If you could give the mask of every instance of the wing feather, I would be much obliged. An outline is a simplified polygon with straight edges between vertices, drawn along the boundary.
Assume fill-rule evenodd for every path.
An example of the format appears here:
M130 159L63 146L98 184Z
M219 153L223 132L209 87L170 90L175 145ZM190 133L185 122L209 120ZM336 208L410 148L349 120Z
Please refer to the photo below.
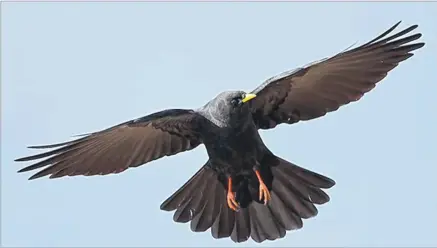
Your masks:
M86 175L104 175L112 173L119 173L131 167L136 167L164 156L169 156L195 148L201 143L199 132L203 118L192 110L172 109L159 112L134 120L123 123L101 131L88 134L84 137L71 141L49 145L33 146L29 148L42 149L52 148L53 150L17 159L15 161L31 161L39 159L43 160L23 168L18 172L24 172L38 169L42 169L28 179L33 179L50 175L51 179L65 176Z
M413 25L386 38L400 23L398 23L374 39L356 48L342 52L332 57L299 69L283 73L267 80L253 91L258 96L250 102L255 123L261 129L270 129L281 123L291 124L301 121L309 120L323 116L329 112L335 111L345 104L358 100L366 93L373 89L377 83L386 77L388 73L403 61L413 56L412 52L424 46L424 42L410 43L419 39L422 35L418 33L403 37L419 26Z

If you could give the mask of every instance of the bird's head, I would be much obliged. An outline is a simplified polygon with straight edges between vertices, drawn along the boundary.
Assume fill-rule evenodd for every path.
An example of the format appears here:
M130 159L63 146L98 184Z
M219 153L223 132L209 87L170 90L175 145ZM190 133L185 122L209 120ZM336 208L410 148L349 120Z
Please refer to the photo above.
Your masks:
M255 94L247 93L243 91L226 91L221 93L214 99L217 99L219 103L220 101L221 108L228 109L230 112L244 108L248 104L244 104L255 98L256 96Z
M216 120L221 122L227 125L234 125L242 121L246 120L250 113L249 108L249 104L246 104L257 96L255 94L247 93L243 91L225 91L216 96L213 100L208 103L207 106L208 111Z

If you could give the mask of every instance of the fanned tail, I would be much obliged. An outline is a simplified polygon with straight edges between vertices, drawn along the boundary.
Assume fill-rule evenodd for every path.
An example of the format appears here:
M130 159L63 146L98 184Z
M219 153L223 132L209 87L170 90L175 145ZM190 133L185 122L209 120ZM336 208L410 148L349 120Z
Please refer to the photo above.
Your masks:
M299 229L303 227L303 219L306 219L317 216L318 212L316 205L321 205L329 202L330 198L323 190L330 188L335 185L334 181L327 177L303 168L273 155L267 155L261 164L261 174L265 183L270 190L271 198L267 205L263 205L257 198L259 183L249 185L253 201L248 207L250 219L250 235L253 240L259 243L268 240L273 240L282 238L286 235L286 231L295 230Z
M185 223L191 221L190 225L193 232L203 232L211 229L212 236L217 239L230 237L235 242L243 242L251 238L258 243L268 240L274 240L286 236L286 231L300 229L304 225L302 220L316 216L319 210L314 206L328 202L330 198L323 190L334 186L335 182L329 178L298 166L275 156L271 155L264 160L262 166L264 168L262 174L265 178L266 183L271 191L271 199L266 206L254 198L258 196L258 185L253 183L243 184L248 190L240 189L245 194L244 199L251 199L247 206L242 208L237 212L230 209L227 204L226 197L227 190L225 181L219 174L208 166L209 161L187 182L171 196L161 204L161 210L175 211L173 218L175 222Z

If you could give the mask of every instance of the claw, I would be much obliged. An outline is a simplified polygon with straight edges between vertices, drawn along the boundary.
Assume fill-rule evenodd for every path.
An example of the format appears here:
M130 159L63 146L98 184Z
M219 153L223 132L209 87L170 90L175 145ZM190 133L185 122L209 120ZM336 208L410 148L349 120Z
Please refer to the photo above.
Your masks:
M235 211L238 211L239 207L239 204L236 202L235 197L235 193L229 192L228 191L227 197L227 201L228 207Z
M264 198L264 205L266 205L269 200L270 202L271 197L270 193L268 189L264 183L261 183L259 189L259 199L261 202Z
M228 184L227 201L228 207L235 211L238 211L240 207L235 198L235 194L236 193L232 192L232 180L229 176L228 180Z
M255 172L259 182L259 200L261 201L263 200L265 206L271 198L271 196L269 190L263 181L263 180L258 170L255 170Z

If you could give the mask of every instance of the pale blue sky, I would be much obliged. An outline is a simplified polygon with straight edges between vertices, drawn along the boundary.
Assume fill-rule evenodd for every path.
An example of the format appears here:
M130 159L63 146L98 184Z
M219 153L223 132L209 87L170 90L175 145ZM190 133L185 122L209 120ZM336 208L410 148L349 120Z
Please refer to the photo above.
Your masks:
M331 202L319 208L319 216L304 222L304 229L286 234L286 238L273 242L265 242L260 246L437 246L436 154L435 149L436 106L437 6L433 3L138 3L2 3L1 22L2 62L1 209L2 245L10 246L234 246L230 239L214 240L209 232L192 233L188 224L175 224L172 219L173 213L161 211L159 205L193 175L208 158L203 148L159 160L117 175L26 181L31 174L16 174L17 170L26 164L13 163L13 159L32 153L25 146L64 141L72 135L93 131L166 108L194 108L202 105L221 91L229 89L251 90L267 78L282 72L337 53L357 42L365 42L384 31L399 20L403 20L400 29L417 23L426 45L415 56L392 71L385 80L361 100L319 119L261 133L269 148L279 156L335 179L338 184L330 190ZM254 246L251 241L237 246Z

